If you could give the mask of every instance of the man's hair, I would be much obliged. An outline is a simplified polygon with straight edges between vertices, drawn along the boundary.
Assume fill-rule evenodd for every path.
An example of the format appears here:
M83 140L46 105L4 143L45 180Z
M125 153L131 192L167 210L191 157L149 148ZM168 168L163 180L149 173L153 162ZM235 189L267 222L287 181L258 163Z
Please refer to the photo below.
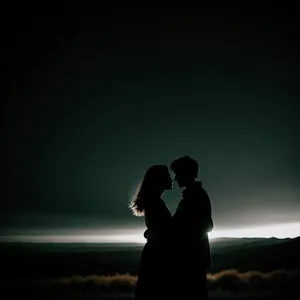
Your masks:
M190 176L194 178L196 178L198 175L198 164L195 160L188 156L184 156L176 159L172 162L170 167L172 171L174 171L175 174L182 174Z

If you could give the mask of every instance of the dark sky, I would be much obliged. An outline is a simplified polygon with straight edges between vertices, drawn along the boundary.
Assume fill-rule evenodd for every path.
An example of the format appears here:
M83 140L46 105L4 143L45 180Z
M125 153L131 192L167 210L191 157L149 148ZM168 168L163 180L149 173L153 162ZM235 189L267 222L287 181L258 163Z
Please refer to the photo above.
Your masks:
M4 117L4 175L6 179L2 190L0 216L2 230L25 228L39 229L73 227L120 227L143 226L143 220L134 218L128 209L129 193L148 167L154 164L169 164L176 157L189 154L199 162L201 179L211 198L215 223L220 227L233 227L294 221L300 220L299 108L296 75L299 63L294 7L269 7L205 6L186 9L182 7L157 8L153 7L123 7L114 2L111 7L62 6L58 9L51 7L38 8L11 4L6 13L7 20L2 59L7 71L7 77ZM166 203L173 212L180 198L180 191L177 187L165 196Z

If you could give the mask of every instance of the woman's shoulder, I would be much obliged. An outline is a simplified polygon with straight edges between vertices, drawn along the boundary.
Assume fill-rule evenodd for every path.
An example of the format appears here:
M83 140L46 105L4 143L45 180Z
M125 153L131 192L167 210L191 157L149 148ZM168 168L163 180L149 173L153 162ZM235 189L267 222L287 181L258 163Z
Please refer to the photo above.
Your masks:
M151 214L149 215L155 214L156 216L169 214L169 210L165 203L162 199L157 199L157 200L150 203L145 208L145 216Z

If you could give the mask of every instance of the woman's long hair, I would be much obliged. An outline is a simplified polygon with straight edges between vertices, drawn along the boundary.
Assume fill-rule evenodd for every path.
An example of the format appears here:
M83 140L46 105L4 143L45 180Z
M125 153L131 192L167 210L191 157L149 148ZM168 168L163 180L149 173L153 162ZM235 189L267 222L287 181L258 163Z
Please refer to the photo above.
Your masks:
M164 181L168 172L168 167L164 165L154 165L147 170L142 181L135 192L130 202L129 207L132 211L135 216L143 216L145 208L147 205L148 201L153 201L153 197L163 188Z

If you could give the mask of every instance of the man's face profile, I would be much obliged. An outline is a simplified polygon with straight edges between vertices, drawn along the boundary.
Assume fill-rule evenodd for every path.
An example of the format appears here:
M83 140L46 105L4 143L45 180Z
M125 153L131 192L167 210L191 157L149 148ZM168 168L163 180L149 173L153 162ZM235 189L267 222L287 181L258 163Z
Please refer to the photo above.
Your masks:
M175 173L174 182L175 180L180 188L185 187L190 180L190 177L185 175L186 174L177 173L176 175Z

